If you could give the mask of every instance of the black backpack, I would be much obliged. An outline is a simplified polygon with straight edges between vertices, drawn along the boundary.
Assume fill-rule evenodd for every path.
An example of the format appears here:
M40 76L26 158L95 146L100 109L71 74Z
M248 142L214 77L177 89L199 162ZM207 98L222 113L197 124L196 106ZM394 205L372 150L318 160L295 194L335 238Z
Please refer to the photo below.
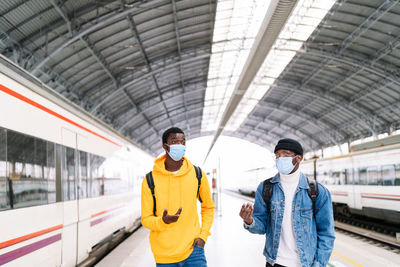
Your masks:
M267 179L263 182L263 188L262 193L265 203L266 203L268 212L270 212L270 200L272 196L273 192L273 188L274 184L271 181L274 177ZM318 196L319 192L318 191L318 184L316 181L312 180L310 181L307 177L307 182L309 186L309 189L307 190L308 194L312 201L313 214L315 218L316 208L316 200Z
M153 215L156 216L156 201L154 189L155 188L153 176L152 171L148 173L147 172L146 177L147 183L151 191L153 199L153 204L154 202L153 209ZM199 189L201 184L202 172L199 166L194 166L196 173L196 177L198 181L197 195L196 193L196 195L200 202L202 202L202 200L199 194Z

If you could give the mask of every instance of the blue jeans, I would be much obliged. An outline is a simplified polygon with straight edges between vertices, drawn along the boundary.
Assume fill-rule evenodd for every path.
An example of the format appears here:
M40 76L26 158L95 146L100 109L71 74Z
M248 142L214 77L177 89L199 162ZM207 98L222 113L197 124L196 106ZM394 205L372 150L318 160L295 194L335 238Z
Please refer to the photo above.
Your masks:
M183 261L175 263L168 263L166 264L156 263L156 267L207 267L207 262L205 257L204 248L201 248L197 246L195 246L192 252L188 258Z

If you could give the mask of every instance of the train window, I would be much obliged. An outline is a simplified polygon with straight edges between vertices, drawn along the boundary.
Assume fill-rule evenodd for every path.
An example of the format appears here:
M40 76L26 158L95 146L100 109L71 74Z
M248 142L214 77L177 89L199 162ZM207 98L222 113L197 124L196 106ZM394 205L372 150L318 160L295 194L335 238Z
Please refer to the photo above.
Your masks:
M347 169L345 170L346 174L346 184L353 184L353 170L351 169Z
M104 164L104 183L105 195L109 195L114 194L125 192L129 189L127 182L127 179L125 175L123 176L122 170L124 170L124 167L122 162L119 158L113 157L109 158L108 157Z
M75 162L76 162L75 149L63 146L62 147L62 162L61 166L62 170L62 191L63 199L64 201L71 200L75 200L76 198L75 169L76 171Z
M79 151L79 197L82 198L87 198L89 195L89 187L88 170L88 166L87 153L85 152Z
M317 171L317 180L319 183L327 185L328 184L332 184L329 174L327 171Z
M352 169L353 177L353 183L354 185L358 185L359 183L359 174L358 169Z
M336 185L340 184L340 172L336 171L332 171L330 176L331 178L331 184L335 184Z
M347 179L347 174L346 170L342 170L340 173L339 184L343 185L348 184Z
M382 175L383 185L391 186L395 184L395 166L393 165L386 165L382 166Z
M361 185L366 185L367 183L367 170L364 168L360 169L359 169L358 173L359 183Z
M104 169L103 164L106 158L91 154L89 155L90 167L91 192L90 195L91 197L95 197L99 196L104 195Z
M380 176L380 173L378 167L374 166L367 168L367 175L368 185L382 185L382 180Z
M10 204L11 208L18 208L44 204L48 204L48 182L44 171L47 166L47 142L33 137L8 130L7 133L7 151L8 173L8 180Z
M11 206L9 204L8 191L7 171L6 152L6 135L7 133L5 129L0 128L0 211L3 210L7 209Z
M396 176L394 183L394 185L400 185L400 164L397 164L395 168L395 178Z
M47 165L45 169L45 177L47 178L48 182L48 203L52 203L56 202L56 169L55 148L55 144L50 142L47 142Z

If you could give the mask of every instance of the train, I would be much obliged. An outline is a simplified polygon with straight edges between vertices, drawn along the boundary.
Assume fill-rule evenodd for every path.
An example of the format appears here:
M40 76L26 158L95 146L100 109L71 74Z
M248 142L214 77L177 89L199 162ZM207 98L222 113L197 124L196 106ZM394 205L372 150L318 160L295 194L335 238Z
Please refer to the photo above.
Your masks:
M47 86L39 80L3 56L0 57L0 265L9 266L78 266L86 261L105 242L122 233L128 233L140 226L140 193L143 176L151 167L154 157L142 150L130 140Z
M255 197L256 190L259 183L263 181L267 178L272 177L276 174L276 168L269 168L265 166L262 167L254 168L243 171L240 176L237 180L236 185L231 189L235 190L235 187L239 192L240 194L252 197Z
M397 225L400 220L400 135L393 135L384 138L352 146L348 154L335 157L318 159L310 159L302 163L302 172L312 179L315 179L329 189L332 199L335 215L340 215L350 217L354 215L359 215Z

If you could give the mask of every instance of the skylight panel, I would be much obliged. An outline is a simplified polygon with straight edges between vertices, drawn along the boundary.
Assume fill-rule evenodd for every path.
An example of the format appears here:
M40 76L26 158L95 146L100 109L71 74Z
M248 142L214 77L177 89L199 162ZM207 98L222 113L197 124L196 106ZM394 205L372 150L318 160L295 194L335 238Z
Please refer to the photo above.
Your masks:
M212 54L210 61L210 65L202 120L202 132L216 130L231 96L258 32L269 5L269 1L261 0L246 1L240 0L220 0L218 3L213 37Z
M335 0L300 0L296 7L265 60L249 87L234 113L228 122L225 128L227 130L236 131L269 89L275 82L287 65L301 48L303 44L309 37L334 4Z

